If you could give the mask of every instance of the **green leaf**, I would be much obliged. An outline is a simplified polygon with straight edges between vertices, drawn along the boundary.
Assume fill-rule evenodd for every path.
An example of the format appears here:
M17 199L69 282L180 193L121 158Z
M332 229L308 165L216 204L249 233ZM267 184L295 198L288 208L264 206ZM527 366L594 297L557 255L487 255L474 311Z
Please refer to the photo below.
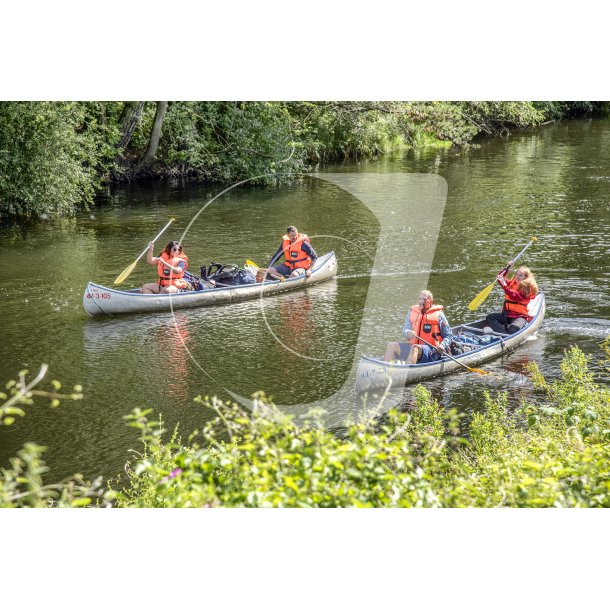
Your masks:
M349 468L346 470L346 474L350 476L352 478L359 480L363 478L363 474L359 471L353 468Z
M243 443L245 444L238 445L238 447L237 448L242 451L251 451L255 449L255 445L252 443Z
M4 409L4 413L8 414L9 415L18 415L22 417L25 416L25 411L17 407L9 407Z
M524 461L522 464L523 467L526 468L533 470L539 471L544 469L544 465L537 462L529 461Z
M89 505L92 501L92 499L87 497L82 497L84 498L79 498L72 500L71 505L73 508L82 507Z
M538 419L536 415L532 414L531 413L528 417L527 421L529 426L534 426L536 423Z
M288 487L294 491L298 493L299 489L295 482L293 478L289 476L284 476L284 484Z

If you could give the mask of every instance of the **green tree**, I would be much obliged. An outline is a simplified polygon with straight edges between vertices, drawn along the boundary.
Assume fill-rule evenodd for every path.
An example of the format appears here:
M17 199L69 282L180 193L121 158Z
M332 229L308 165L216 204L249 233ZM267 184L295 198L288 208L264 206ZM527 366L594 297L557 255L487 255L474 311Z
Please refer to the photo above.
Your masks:
M435 102L220 102L133 102L0 102L0 217L44 218L69 215L89 205L102 182L154 177L188 176L225 184L248 179L263 184L280 184L323 163L335 160L373 157L387 152L432 145L468 148L476 138L510 134L510 129L529 127L565 117L598 116L609 112L608 102L503 102L499 101Z
M0 107L0 216L43 217L72 215L78 207L87 207L92 201L102 168L105 150L99 124L89 113L87 105L71 102L1 102Z

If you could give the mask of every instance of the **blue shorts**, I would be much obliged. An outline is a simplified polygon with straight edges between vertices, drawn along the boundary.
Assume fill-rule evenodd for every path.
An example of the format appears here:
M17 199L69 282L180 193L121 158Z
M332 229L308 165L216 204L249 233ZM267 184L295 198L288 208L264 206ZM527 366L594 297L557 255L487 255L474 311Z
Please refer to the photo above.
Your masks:
M284 263L282 263L278 265L273 267L273 269L274 269L283 276L287 278L296 270L290 268ZM305 269L300 268L295 269L298 271L304 273Z
M422 345L422 355L421 359L418 363L427 363L436 361L441 359L441 354L435 349L427 345Z
M422 349L422 355L421 359L418 363L424 363L433 362L441 359L441 356L436 349L432 348L427 345L419 345ZM400 351L400 360L407 360L411 349L412 344L408 343L399 343Z

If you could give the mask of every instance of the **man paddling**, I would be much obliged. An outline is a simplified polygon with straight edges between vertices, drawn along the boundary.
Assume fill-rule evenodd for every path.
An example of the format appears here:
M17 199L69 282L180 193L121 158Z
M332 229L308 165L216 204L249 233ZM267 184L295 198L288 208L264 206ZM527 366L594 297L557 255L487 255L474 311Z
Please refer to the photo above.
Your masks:
M305 234L300 234L295 226L290 225L287 229L287 233L283 236L283 240L267 265L267 275L275 279L283 280L290 277L296 277L303 274L307 277L311 277L311 271L318 257L310 242L309 237ZM286 261L274 267L272 266L283 254Z
M443 312L443 307L434 304L432 292L423 289L418 296L418 304L411 307L406 317L402 333L407 341L406 343L392 342L388 343L384 357L386 363L399 358L409 364L433 362L440 359L442 355L449 347L452 335L451 329ZM419 336L433 346L427 345L418 338Z

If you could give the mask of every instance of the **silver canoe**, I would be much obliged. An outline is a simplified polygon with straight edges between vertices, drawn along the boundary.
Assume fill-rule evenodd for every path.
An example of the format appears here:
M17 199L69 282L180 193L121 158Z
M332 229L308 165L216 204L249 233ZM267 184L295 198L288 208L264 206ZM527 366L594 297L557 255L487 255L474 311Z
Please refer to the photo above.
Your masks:
M91 316L109 315L161 311L207 306L259 297L300 288L329 280L337 274L337 260L334 251L318 258L309 278L301 276L283 281L269 280L262 283L220 287L198 291L182 292L174 294L142 294L139 289L124 291L110 288L90 282L86 287L83 298L83 308Z
M438 361L429 363L411 365L390 363L378 358L362 356L359 363L356 375L356 388L358 392L386 388L400 388L409 383L419 382L429 378L465 369L457 363L445 357ZM474 367L520 345L537 331L541 326L545 313L545 298L541 292L530 304L530 314L534 317L529 323L516 333L509 335L496 334L492 342L457 356L456 359L467 366ZM483 335L484 319L472 323L460 325L452 328L453 334L458 334L461 330L474 334Z

